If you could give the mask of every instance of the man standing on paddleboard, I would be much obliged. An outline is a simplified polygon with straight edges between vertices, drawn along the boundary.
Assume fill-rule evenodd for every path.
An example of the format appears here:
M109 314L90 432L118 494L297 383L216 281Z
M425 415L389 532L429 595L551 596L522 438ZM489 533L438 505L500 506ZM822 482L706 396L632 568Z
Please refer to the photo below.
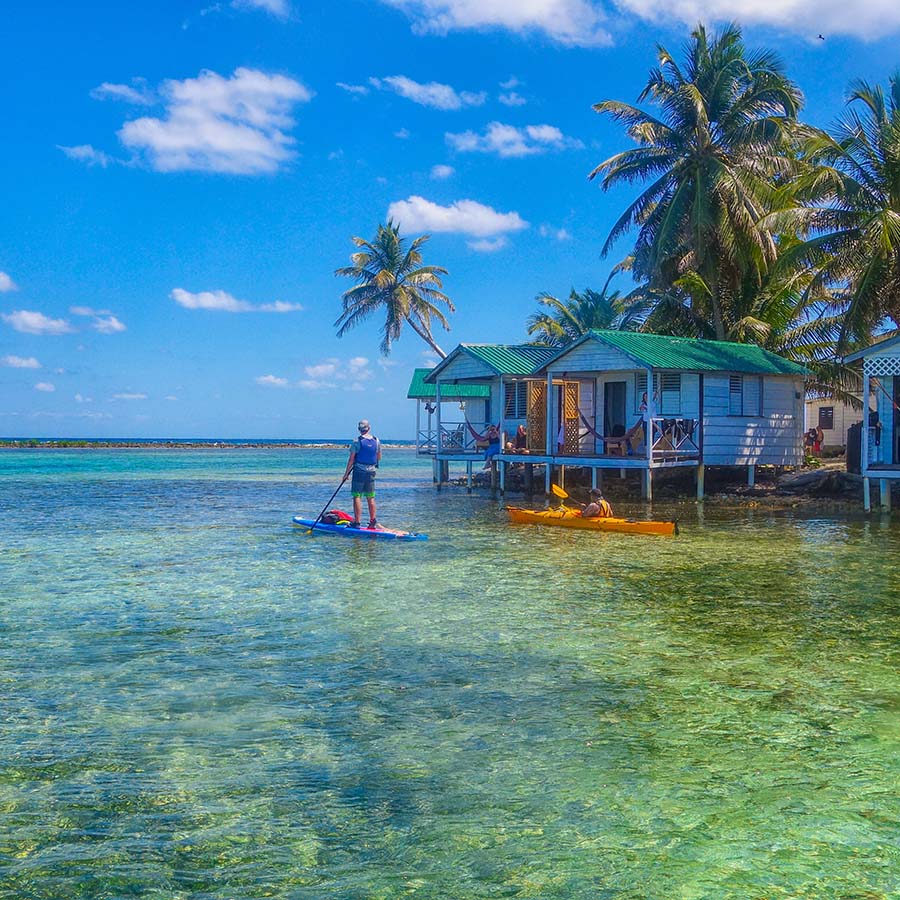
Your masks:
M360 528L363 497L367 500L370 521L368 525L369 529L380 529L376 516L375 487L376 472L381 458L381 447L379 439L371 435L369 422L363 418L358 424L359 438L351 444L349 457L344 477L345 480L352 472L351 490L354 518L353 527Z

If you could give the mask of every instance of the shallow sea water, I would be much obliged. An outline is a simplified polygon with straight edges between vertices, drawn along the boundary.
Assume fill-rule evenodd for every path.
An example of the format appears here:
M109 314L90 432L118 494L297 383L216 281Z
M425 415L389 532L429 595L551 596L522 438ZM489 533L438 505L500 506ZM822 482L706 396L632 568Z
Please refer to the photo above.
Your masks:
M656 503L655 517L679 516L683 533L674 539L505 526L501 505L457 489L434 493L428 467L403 450L387 453L379 482L381 521L431 533L424 544L365 543L305 534L289 525L292 514L318 512L341 474L345 454L329 450L3 451L0 455L0 895L4 898L508 898L830 898L872 900L900 895L900 523L881 517L814 518Z

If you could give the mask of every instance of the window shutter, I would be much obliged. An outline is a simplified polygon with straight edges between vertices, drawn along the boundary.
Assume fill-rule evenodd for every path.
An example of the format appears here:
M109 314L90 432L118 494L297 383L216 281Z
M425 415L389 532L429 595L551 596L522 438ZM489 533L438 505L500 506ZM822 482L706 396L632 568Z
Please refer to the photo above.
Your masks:
M834 426L834 406L824 406L819 408L818 425L824 430L833 430Z
M662 415L680 415L681 411L681 373L662 373L661 378L660 403L660 411Z
M743 415L743 376L739 375L731 375L729 379L729 415L738 416Z
M635 414L639 414L641 412L640 408L642 395L647 391L647 376L646 372L642 373L639 372L634 375L635 382L634 409Z
M743 412L744 416L758 417L762 415L762 379L759 375L752 377L744 377L743 382Z

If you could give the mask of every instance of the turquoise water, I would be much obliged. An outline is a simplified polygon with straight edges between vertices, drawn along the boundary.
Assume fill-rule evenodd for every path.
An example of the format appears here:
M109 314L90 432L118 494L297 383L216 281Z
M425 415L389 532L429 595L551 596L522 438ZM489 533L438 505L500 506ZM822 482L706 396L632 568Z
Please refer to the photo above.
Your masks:
M427 544L398 545L306 536L289 526L291 514L317 512L342 472L344 454L310 450L158 451L5 451L0 459L0 896L36 898L641 898L889 898L900 893L900 526L878 517L810 518L708 508L699 520L695 504L653 507L657 517L677 514L684 527L677 539L506 527L499 505L454 489L435 495L427 467L402 450L387 454L380 481L382 521L432 533Z

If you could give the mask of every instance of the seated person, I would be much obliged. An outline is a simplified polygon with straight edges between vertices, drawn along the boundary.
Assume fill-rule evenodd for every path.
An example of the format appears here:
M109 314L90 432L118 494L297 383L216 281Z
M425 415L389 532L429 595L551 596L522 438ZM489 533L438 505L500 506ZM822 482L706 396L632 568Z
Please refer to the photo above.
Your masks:
M492 424L488 426L485 436L487 442L487 446L484 452L484 458L486 463L485 468L492 457L501 452L501 434L497 426Z
M527 450L527 434L525 426L526 425L520 424L516 431L514 441L514 448L516 452L523 452Z
M582 518L603 518L612 516L612 510L608 501L604 499L601 491L595 488L590 491L590 502L583 506L581 513Z

